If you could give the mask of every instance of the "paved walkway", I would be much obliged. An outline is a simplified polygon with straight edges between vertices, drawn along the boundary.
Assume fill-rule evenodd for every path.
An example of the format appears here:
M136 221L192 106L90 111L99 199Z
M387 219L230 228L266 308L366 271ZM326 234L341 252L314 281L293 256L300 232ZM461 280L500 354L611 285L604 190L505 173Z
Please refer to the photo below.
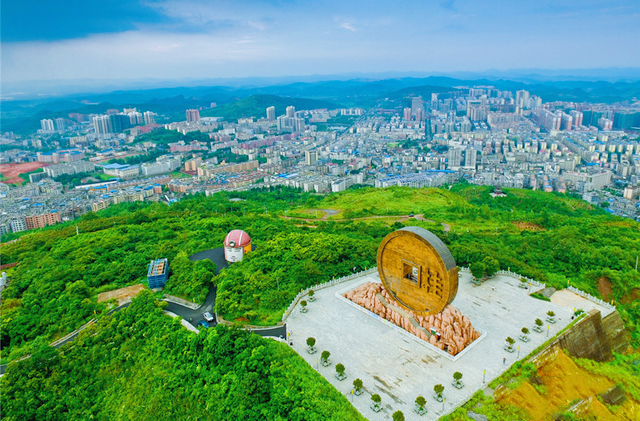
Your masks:
M588 313L591 309L597 309L601 311L601 315L603 318L615 311L615 310L602 306L579 295L567 289L563 289L555 292L550 298L553 303L569 308L581 309Z
M433 388L435 384L445 385L444 412L450 412L478 390L484 388L519 358L523 358L547 340L547 326L549 338L571 323L573 305L567 307L529 297L526 290L518 287L519 281L506 275L499 275L478 286L471 284L471 274L460 273L460 287L453 305L470 318L473 326L485 335L455 359L441 354L419 339L388 326L369 313L362 311L346 302L337 295L366 281L379 282L378 274L374 273L316 292L316 300L308 304L308 313L301 313L295 308L287 322L294 350L350 400L361 413L370 420L389 419L394 411L401 410L407 419L434 420L442 415L443 405L433 398ZM543 333L530 332L531 340L526 343L518 340L522 326L532 329L536 317L544 321L548 310L556 312L557 323L545 324ZM418 395L423 395L427 400L428 413L421 417L413 412L414 402ZM377 392L382 398L383 410L375 414L370 408L370 396ZM352 381L358 377L364 382L365 394L351 397ZM462 372L465 387L459 391L451 385L455 371ZM346 368L347 379L339 382L335 377L335 363L342 363ZM503 349L507 335L517 340L515 346L521 352L509 353ZM331 352L331 366L327 367L317 364L322 350ZM318 352L312 355L306 351L306 337L315 337Z

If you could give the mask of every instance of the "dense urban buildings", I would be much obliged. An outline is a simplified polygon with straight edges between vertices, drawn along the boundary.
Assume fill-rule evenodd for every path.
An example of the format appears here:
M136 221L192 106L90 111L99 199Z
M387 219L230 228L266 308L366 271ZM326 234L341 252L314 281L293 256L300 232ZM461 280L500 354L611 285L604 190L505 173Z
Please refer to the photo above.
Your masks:
M284 115L276 115L276 106L266 107L264 117L226 121L220 117L200 117L200 109L187 109L185 121L156 122L161 116L132 108L106 110L103 114L84 116L71 113L68 118L42 118L38 133L22 140L4 134L0 164L10 166L40 164L30 169L25 185L0 184L0 201L3 206L0 233L17 232L57 223L122 202L155 200L170 204L185 194L212 193L223 190L282 185L318 192L338 192L356 186L392 186L429 187L462 181L498 187L515 187L574 194L615 214L637 219L640 194L640 102L613 105L548 101L525 90L507 91L488 86L474 86L431 94L427 101L416 94L367 109L353 108L299 110L287 105ZM196 140L161 143L138 141L145 133L162 128L183 135L197 133ZM43 148L59 135L65 142L55 141L54 148Z

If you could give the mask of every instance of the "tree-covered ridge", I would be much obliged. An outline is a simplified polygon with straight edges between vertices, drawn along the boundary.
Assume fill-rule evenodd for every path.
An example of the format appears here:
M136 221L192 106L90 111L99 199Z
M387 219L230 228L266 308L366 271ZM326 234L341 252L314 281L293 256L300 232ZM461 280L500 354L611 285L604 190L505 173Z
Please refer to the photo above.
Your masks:
M378 241L374 241L370 238L355 239L345 234L334 234L321 231L312 233L279 233L272 239L265 242L254 252L246 257L241 264L234 264L218 276L217 283L219 288L217 308L219 313L225 317L234 319L241 317L254 324L274 324L280 321L283 312L297 293L301 290L326 281L334 277L352 273L354 266L358 271L375 265L375 255Z
M192 196L169 207L160 203L121 204L78 219L79 236L71 223L23 236L19 241L3 246L3 263L20 262L12 271L9 286L3 293L1 327L2 357L16 358L29 352L34 340L49 341L68 333L107 309L96 301L97 293L145 281L148 261L167 256L172 270L165 291L201 303L211 284L218 285L218 312L223 318L261 325L276 323L299 290L376 264L376 249L386 234L405 225L418 225L433 231L448 245L460 267L491 257L504 269L508 268L557 288L573 285L595 295L600 295L599 284L609 285L613 291L604 298L615 302L637 346L640 340L637 323L640 318L640 278L635 269L636 256L640 253L640 233L637 222L616 217L573 197L507 188L507 197L492 198L488 187L456 185L451 188L427 189L394 188L353 190L324 197L287 188ZM257 249L214 278L215 268L208 262L190 262L187 257L199 251L220 247L228 230L243 229L249 233ZM341 212L324 220L315 217L315 210L333 209ZM311 221L284 218L285 214L307 216ZM412 213L424 215L425 220L406 217Z
M103 319L100 323L60 350L45 346L37 350L32 356L9 367L1 383L3 418L9 421L94 419L101 420L154 420L159 419L240 420L259 419L282 420L359 420L363 419L343 396L284 344L220 325L215 328L203 330L197 335L183 328L178 320L167 317L150 293L143 292L128 308Z
M0 320L2 357L13 359L30 352L30 343L37 339L46 342L59 338L107 310L106 304L95 301L98 293L146 281L147 265L152 259L167 257L170 263L170 276L164 292L202 303L214 280L215 266L209 261L191 262L187 257L199 251L221 247L225 235L232 229L243 229L250 233L258 249L252 256L267 277L271 277L272 245L266 245L281 233L299 234L306 230L273 214L293 206L315 203L316 197L287 189L277 189L272 191L214 195L210 197L196 196L170 206L160 203L147 204L141 203L123 204L106 209L98 214L90 213L75 221L81 234L77 235L75 226L68 224L26 235L18 241L2 246L3 263L21 262L12 272L9 286L3 293L2 316ZM263 304L269 311L262 311L262 320L282 312L301 288L310 285L308 278L301 284L292 274L299 267L292 261L289 266L293 271L281 280L282 291L248 285L249 289L265 295ZM346 262L343 266L335 259L323 268L314 279L320 283L323 276L332 277L344 274L354 265L371 266L375 260L364 260L362 253L349 254L344 250L339 257ZM237 296L235 291L225 292L226 284L222 289L222 300L245 301L240 306L248 312L253 310L247 295ZM330 229L326 234L334 244L341 242ZM301 268L311 256L298 256ZM301 241L309 241L311 237L300 236ZM374 250L370 244L367 253ZM228 288L236 286L232 281Z

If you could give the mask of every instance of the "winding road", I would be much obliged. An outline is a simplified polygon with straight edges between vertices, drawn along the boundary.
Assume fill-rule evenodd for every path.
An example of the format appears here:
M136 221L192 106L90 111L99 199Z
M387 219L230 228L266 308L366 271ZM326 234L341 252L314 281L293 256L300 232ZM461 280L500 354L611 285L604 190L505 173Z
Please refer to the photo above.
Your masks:
M209 312L214 314L216 295L217 291L216 287L212 285L202 305L196 309L191 308L174 302L168 302L167 310L178 315L198 329L197 322L204 319L203 312ZM216 275L222 270L228 267L229 263L224 258L224 248L218 248L199 252L189 257L190 260L195 261L207 259L211 260L216 266ZM253 333L265 337L286 338L286 323L280 326L254 327L248 329ZM76 339L79 334L89 326L98 322L95 318L89 322L66 336L50 344L52 347L59 348ZM130 303L125 303L107 312L110 315L127 307ZM4 364L0 366L0 376L4 375L6 369L9 364ZM31 356L26 356L12 362L23 360Z

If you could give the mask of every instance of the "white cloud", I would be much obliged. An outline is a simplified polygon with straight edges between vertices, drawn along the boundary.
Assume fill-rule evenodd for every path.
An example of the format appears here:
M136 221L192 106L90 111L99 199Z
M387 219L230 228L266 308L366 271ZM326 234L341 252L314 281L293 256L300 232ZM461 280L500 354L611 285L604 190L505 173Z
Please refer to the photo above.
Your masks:
M358 31L357 30L353 24L349 22L344 22L339 25L340 28L348 30L354 32Z

